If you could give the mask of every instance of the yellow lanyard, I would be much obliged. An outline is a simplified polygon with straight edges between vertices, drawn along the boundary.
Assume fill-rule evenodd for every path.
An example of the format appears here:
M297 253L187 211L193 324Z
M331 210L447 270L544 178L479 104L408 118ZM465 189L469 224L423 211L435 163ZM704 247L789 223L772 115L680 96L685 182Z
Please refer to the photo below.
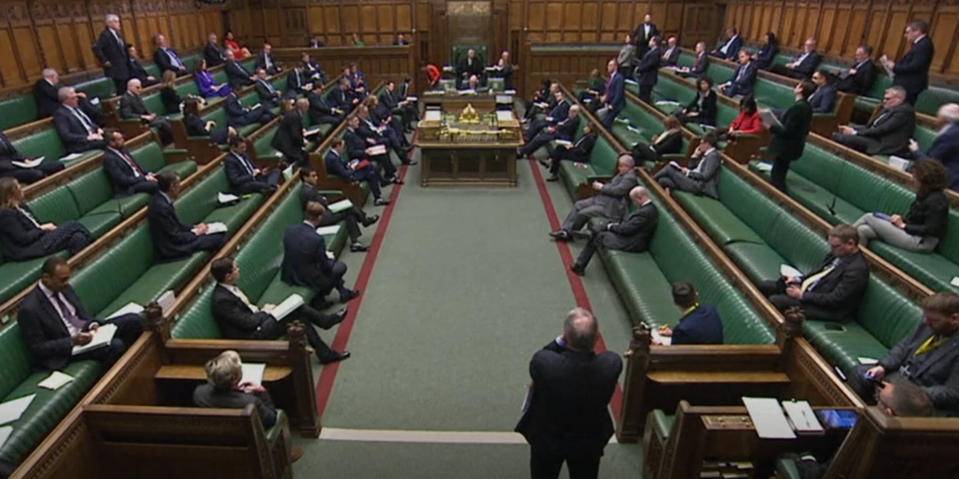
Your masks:
M937 348L946 342L951 338L947 336L939 337L938 333L934 335L927 339L916 351L914 355L917 356L933 350Z
M696 303L686 310L684 311L682 316L684 317L686 316L699 307L699 303L698 302Z

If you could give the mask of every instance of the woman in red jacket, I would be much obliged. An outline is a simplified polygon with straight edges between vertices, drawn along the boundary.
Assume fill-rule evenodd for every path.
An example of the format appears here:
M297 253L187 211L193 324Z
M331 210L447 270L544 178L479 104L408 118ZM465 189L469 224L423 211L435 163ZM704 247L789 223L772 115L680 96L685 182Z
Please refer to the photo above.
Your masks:
M736 135L745 134L759 134L762 130L762 124L756 101L752 95L741 98L740 105L740 112L730 125L727 130L723 135L729 140L734 139Z

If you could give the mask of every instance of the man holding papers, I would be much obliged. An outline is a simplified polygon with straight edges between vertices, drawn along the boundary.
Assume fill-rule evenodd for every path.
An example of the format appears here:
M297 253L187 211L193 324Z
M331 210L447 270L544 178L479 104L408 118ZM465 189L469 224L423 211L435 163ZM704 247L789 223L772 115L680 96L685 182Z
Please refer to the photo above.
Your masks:
M802 80L794 87L795 103L786 110L782 117L781 123L772 119L767 113L760 112L764 126L772 133L772 139L767 149L769 154L773 159L773 166L770 180L771 184L781 191L786 193L786 176L790 163L801 157L812 119L812 108L807 100L815 90L815 86L810 80Z
M318 202L323 205L326 211L323 215L319 227L327 226L342 223L346 228L349 238L351 252L364 252L369 247L358 240L362 233L359 226L360 223L365 227L372 225L379 219L378 215L369 216L346 198L331 205L326 196L320 193L316 188L319 178L316 170L305 169L300 173L303 180L300 195L301 203L305 209L308 202L313 201Z
M64 169L64 164L52 158L48 161L43 158L35 159L26 158L19 152L5 135L0 130L0 177L13 177L21 183L29 184Z
M355 183L366 182L374 199L374 206L383 206L389 204L389 200L382 198L381 187L381 179L377 170L369 161L364 160L362 156L353 156L354 152L349 153L351 158L348 162L344 161L343 152L346 146L346 141L341 138L334 141L324 158L324 164L327 174L333 177L338 177ZM349 131L344 135L349 139ZM350 121L357 120L353 116Z
M317 231L325 209L319 202L308 202L304 212L304 222L287 227L283 238L284 254L281 267L281 279L288 284L309 287L315 290L317 294L313 301L314 306L321 310L325 302L325 296L335 289L339 292L340 302L346 302L359 296L359 291L346 288L343 277L348 269L345 264L328 256L324 239Z
M167 171L156 175L160 193L153 195L148 205L147 213L150 231L157 261L172 261L186 258L198 251L215 251L222 247L226 240L225 232L216 232L210 227L214 224L199 223L192 226L184 225L177 217L173 202L178 196L181 188L179 176L175 173Z
M240 270L233 259L229 257L215 259L211 266L211 274L217 282L212 298L212 313L225 338L234 339L249 339L272 340L278 339L286 335L287 324L293 320L299 320L304 323L308 343L315 351L320 363L327 364L351 357L349 351L337 352L331 349L320 337L312 325L328 329L343 321L348 309L343 308L333 314L325 314L307 305L303 304L292 311L269 303L259 308L235 285L240 276Z
M101 321L94 320L86 311L69 282L72 270L63 258L53 256L44 261L40 282L24 299L19 308L17 321L34 363L41 368L51 370L62 369L72 360L93 359L110 363L116 361L139 336L142 331L142 322L137 314L127 314ZM113 325L116 329L114 335L101 346L73 356L74 347L86 345L95 339L98 329L106 325Z

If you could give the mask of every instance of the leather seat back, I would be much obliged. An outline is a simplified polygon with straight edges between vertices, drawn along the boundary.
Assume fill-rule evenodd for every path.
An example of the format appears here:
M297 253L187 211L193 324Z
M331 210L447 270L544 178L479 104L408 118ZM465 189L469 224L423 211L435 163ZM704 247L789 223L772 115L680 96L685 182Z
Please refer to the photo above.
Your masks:
M66 150L62 141L56 129L52 127L11 141L18 151L25 156L31 157L44 156L46 160L56 160L66 155Z
M116 92L114 83L111 79L104 77L98 77L97 79L91 80L74 85L76 90L86 93L89 99L96 97L102 99L107 99L116 95Z
M74 198L70 191L66 188L56 188L30 201L29 206L33 213L40 222L53 222L59 224L69 220L75 220L81 216Z
M38 113L35 99L32 94L27 94L0 101L0 109L3 113L0 117L0 130L4 130L32 122L37 118Z
M269 285L279 269L283 254L283 239L286 227L303 221L302 207L299 198L301 185L297 184L292 190L288 197L283 199L262 226L257 229L257 233L243 247L235 258L242 272L238 285L250 298L259 298Z
M150 172L156 172L167 166L162 149L158 143L150 141L139 148L129 151L139 166L143 169Z
M736 174L726 170L725 165L719 174L718 186L720 201L737 217L744 222L757 234L763 238L774 226L778 218L782 213L780 209L767 206L765 202L769 200Z
M921 311L914 303L886 283L871 275L867 289L857 315L857 322L886 347L892 348L917 326L921 319Z
M0 398L5 397L21 384L31 372L31 357L18 326L15 321L0 330L0 362L3 366L0 370Z
M66 189L71 193L77 206L80 216L84 215L113 198L113 189L108 176L102 168L98 168L83 175L66 185Z
M154 251L149 225L142 225L134 230L131 234L105 252L95 261L76 271L73 275L70 282L87 310L94 314L105 309L115 298L138 280L154 264Z
M221 167L212 172L209 177L201 181L175 201L174 207L181 222L188 225L201 222L219 206L217 199L219 192L227 193L231 190L226 175L225 168Z

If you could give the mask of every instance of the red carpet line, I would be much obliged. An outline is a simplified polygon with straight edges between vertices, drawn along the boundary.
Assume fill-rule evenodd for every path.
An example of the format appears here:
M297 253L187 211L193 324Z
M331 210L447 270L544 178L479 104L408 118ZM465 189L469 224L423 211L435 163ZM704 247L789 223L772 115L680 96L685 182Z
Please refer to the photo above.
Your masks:
M390 203L383 211L378 227L360 270L353 288L361 290L361 295L349 303L349 311L346 318L340 324L331 347L333 349L339 351L345 350L357 316L366 293L366 288L373 271L380 247L389 225L402 185L394 185L389 197ZM316 408L318 417L321 421L323 414L330 397L340 362L324 366L315 390ZM402 165L399 171L399 178L405 181L408 165ZM411 142L415 142L416 136L415 131ZM412 149L408 157L412 157Z
M560 255L568 281L572 290L577 306L593 311L587 293L580 277L569 271L568 266L573 262L573 257L568 245L561 241L556 241L555 245ZM537 160L531 158L528 162L547 216L551 231L558 230L561 225L548 193L546 186L539 169ZM618 382L610 403L614 420L618 421L621 411L623 391ZM595 348L596 352L602 352L607 349L601 334Z

